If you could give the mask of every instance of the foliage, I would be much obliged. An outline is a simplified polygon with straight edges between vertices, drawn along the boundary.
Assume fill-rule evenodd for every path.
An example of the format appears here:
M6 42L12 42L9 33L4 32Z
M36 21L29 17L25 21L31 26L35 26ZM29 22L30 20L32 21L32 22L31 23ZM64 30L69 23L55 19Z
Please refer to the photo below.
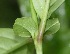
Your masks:
M36 44L37 45L39 44L35 41L37 41L37 36L38 38L37 34L38 36L39 32L42 32L40 30L42 29L43 36L51 35L55 33L59 30L60 26L59 20L56 18L52 18L50 19L51 14L66 0L50 0L52 1L48 0L30 0L31 8L31 13L32 11L31 15L33 16L29 17L25 17L19 18L16 19L14 24L13 29L8 28L4 29L6 28L1 28L0 31L1 31L0 34L1 38L0 36L0 42L3 44L0 44L0 48L1 46L0 50L1 52L0 53L3 54L9 54L7 53L12 54L21 54L19 53L24 54L22 53L27 54L33 54L34 52L34 48L33 42L34 40L35 47L36 49ZM32 45L33 46L31 49L28 47L32 47L29 45ZM44 30L46 31L43 31ZM37 47L38 48L38 45Z

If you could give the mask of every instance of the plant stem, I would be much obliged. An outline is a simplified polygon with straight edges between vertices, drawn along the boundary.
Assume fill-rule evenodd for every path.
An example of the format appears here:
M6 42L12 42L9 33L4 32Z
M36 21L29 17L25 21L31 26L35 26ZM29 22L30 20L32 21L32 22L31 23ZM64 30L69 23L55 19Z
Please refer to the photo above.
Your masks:
M37 40L36 47L37 45L36 50L37 54L43 54L42 47L42 41L45 28L47 19L49 6L50 2L50 0L47 0L46 3L46 9L45 7L46 13L44 10L45 14L44 16L43 14L43 16L40 23L39 28L39 30Z
M46 4L44 8L46 9L44 10L45 14L42 16L41 22L40 22L38 33L37 35L35 35L35 37L33 37L34 43L35 44L36 52L37 54L43 54L43 51L42 51L42 39L43 39L43 34L44 34L45 26L46 25L47 15L48 15L49 3L50 3L50 0L47 0L45 1L46 2L45 4ZM37 22L37 17L33 6L32 0L30 0L30 4L31 4L31 13L32 13L32 17L33 19L36 22L36 24L38 24L38 22ZM46 8L45 7L46 7Z
M48 16L49 4L50 4L50 0L46 0L46 5L45 5L45 9L44 12L46 13L42 16L41 21L39 26L39 33L38 33L38 42L42 41L43 38L44 30L45 30L46 22L48 17L47 17ZM45 11L46 10L46 11Z
M38 43L36 39L34 42L36 50L36 54L43 54L42 47L42 42Z

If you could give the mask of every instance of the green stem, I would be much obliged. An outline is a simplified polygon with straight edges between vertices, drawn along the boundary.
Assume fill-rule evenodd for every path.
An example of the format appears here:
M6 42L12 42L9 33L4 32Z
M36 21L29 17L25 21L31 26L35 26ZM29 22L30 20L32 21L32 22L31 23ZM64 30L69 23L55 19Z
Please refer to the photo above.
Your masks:
M38 36L37 40L38 42L42 42L43 36L43 35L45 28L46 20L42 20L40 23Z
M39 27L38 40L38 42L42 41L45 28L47 19L48 18L47 15L48 17L48 12L49 8L50 0L47 0L46 3L44 10L45 8L44 12L46 13L42 16L41 21ZM46 11L45 12L45 10L46 10Z
M43 14L43 18L42 16L41 21L39 27L39 33L38 34L36 46L37 46L36 49L37 54L43 54L42 47L42 41L45 28L47 19L49 6L50 2L50 0L47 0L46 3L46 9L45 7L46 12L44 16ZM44 10L44 12L45 12L45 11Z
M42 47L42 42L38 43L36 39L34 42L36 50L36 54L43 54Z
M34 42L36 50L36 53L39 54L43 54L42 47L42 41L43 35L45 28L47 18L49 6L50 0L46 0L46 4L44 8L46 9L44 10L45 14L42 16L41 21L39 27L38 34L34 36L36 37L33 37ZM32 0L30 0L31 8L32 17L33 19L36 23L38 26L37 18L33 5ZM45 8L45 7L46 7L47 8ZM45 12L45 11L46 11L47 12Z

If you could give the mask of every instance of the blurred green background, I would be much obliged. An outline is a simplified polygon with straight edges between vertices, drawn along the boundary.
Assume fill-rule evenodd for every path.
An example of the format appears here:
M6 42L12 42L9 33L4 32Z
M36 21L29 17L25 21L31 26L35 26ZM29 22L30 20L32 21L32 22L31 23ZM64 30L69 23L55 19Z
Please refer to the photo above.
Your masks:
M43 46L44 50L44 54L70 54L70 0L66 0L52 15L51 17L59 18L59 20L61 24L60 30L55 34L54 35L50 35L50 37L47 36L47 39L44 39L44 45ZM16 18L19 18L23 16L31 16L29 2L29 0L0 0L0 28L12 28Z

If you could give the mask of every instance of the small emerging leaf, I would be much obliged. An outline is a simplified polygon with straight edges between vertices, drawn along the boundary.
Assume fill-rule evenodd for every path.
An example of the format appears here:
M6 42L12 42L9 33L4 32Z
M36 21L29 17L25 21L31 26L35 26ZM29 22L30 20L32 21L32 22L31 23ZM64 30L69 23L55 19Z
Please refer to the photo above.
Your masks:
M46 28L45 31L45 35L53 34L57 32L59 30L60 26L60 24L57 18L53 18L55 19L51 19L47 20Z

